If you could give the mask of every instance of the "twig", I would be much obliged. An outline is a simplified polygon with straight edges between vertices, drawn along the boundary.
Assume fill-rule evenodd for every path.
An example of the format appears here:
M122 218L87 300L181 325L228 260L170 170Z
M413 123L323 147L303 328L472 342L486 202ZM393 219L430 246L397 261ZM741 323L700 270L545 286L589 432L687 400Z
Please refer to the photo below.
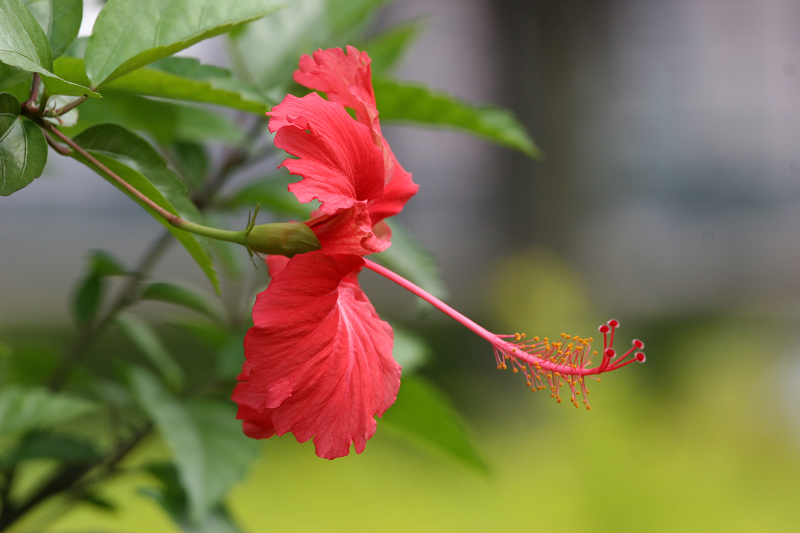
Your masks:
M52 148L58 153L66 156L72 154L70 149L59 144L50 134L47 130L42 130L46 141L51 148Z
M58 117L68 112L77 107L90 98L84 95L78 98L60 108L44 114L47 116L54 117Z
M54 495L63 492L68 492L71 499L76 499L85 494L90 484L105 478L116 472L118 464L153 430L153 422L148 422L127 441L118 446L114 453L106 459L101 459L97 461L81 465L69 465L62 468L51 479L26 501L20 505L13 505L7 501L0 512L0 531L4 530L40 503ZM102 470L92 479L81 482L84 477L98 467Z

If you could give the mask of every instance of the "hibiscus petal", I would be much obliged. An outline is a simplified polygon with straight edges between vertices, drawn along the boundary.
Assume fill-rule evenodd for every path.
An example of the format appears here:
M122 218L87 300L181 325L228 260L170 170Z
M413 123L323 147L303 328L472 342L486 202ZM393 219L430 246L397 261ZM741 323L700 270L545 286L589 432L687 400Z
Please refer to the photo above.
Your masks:
M349 209L343 210L335 215L325 215L305 222L315 234L320 242L322 252L330 255L337 254L344 254L365 255L380 252L388 248L391 244L388 238L383 239L378 237L374 231L372 221L366 205L361 202Z
M238 377L239 382L234 389L231 399L238 404L237 419L243 420L243 432L249 437L259 439L268 438L275 435L275 429L271 419L274 410L263 406L264 395L253 392L250 387L249 380L250 365L246 360L243 365L243 371Z
M265 262L268 268L268 271L271 277L275 277L285 267L289 260L289 258L285 256L274 255L270 255L266 257Z
M379 318L358 284L356 276L364 261L353 255L326 255L320 251L294 256L272 280L268 288L258 296L253 312L254 325L245 336L245 354L250 365L249 390L262 395L261 409L272 409L271 420L277 434L292 432L300 443L313 437L317 455L328 459L348 455L352 443L359 454L376 429L375 416L380 416L395 401L400 382L400 367L391 356L393 334L390 326Z
M295 81L311 89L324 92L330 101L339 102L355 110L357 119L361 122L372 127L377 133L381 132L377 120L378 114L371 79L371 60L366 52L362 52L351 46L347 46L347 54L340 48L315 51L312 56L304 55L300 58L299 67L294 74Z
M316 199L321 200L320 210L327 214L334 214L341 209L351 208L356 202L377 198L382 194L385 180L383 153L374 143L369 128L353 119L341 104L326 101L314 92L300 98L289 96L271 111L270 131L277 131L273 144L299 158L284 160L283 165L293 174L302 176L303 180L289 185L289 189L303 203Z
M387 143L386 148L388 161L385 166L390 169L390 174L382 195L368 203L369 214L373 225L387 218L400 213L410 198L415 195L420 186L412 181L412 175L400 166L391 152Z

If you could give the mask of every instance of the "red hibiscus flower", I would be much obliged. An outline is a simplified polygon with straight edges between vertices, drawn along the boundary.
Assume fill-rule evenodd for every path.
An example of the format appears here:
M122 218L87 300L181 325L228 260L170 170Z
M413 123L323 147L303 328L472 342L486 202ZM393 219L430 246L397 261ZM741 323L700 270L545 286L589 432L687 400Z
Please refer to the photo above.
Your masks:
M358 284L357 274L365 267L408 289L492 344L498 366L524 374L531 389L549 389L559 403L561 387L567 385L572 403L579 406L579 395L588 409L586 378L644 361L643 342L634 340L630 349L619 355L612 345L619 322L613 319L598 329L603 335L602 362L592 368L591 338L565 335L556 340L494 334L405 279L364 257L390 247L390 230L383 220L400 212L417 188L410 175L400 166L380 130L367 54L348 46L346 53L340 49L322 50L301 58L295 80L312 89L326 92L328 101L313 92L301 98L289 96L271 110L269 127L276 145L297 158L285 160L282 165L303 179L288 186L301 202L320 201L319 211L307 223L320 241L321 249L291 258L272 256L266 259L273 281L257 298L253 311L254 326L246 334L244 344L246 361L233 394L245 434L258 439L291 432L301 443L313 438L317 455L330 459L347 455L352 445L359 454L376 429L376 420L394 403L400 384L400 367L392 357L393 334L390 326L380 319ZM354 120L345 109L355 110Z
M369 56L349 46L346 54L340 49L322 50L303 57L295 77L298 82L327 93L329 101L312 92L301 99L290 95L270 111L269 130L275 133L275 145L297 158L285 160L282 165L303 179L288 186L300 202L321 201L317 215L306 223L320 240L320 250L291 258L273 257L267 259L273 281L257 298L253 311L253 326L244 337L246 362L233 395L246 434L257 439L291 432L301 443L313 438L317 455L331 459L349 454L351 444L359 454L376 429L375 419L394 403L400 384L400 367L392 357L393 334L390 326L380 319L358 284L357 276L364 264L362 256L387 249L390 244L390 230L382 220L398 213L418 188L396 160L380 131L371 80ZM351 118L344 106L355 109L356 119Z

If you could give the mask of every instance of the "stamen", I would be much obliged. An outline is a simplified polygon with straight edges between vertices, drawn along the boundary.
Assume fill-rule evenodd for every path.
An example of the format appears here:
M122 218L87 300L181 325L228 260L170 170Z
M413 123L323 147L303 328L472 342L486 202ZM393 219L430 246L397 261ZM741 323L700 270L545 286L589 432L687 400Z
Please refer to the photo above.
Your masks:
M641 350L645 345L638 339L632 341L632 347L619 358L613 346L615 331L621 323L613 318L598 328L603 335L602 361L599 367L590 368L592 357L598 354L591 349L592 338L583 338L562 333L559 341L551 342L548 337L527 339L524 333L516 333L512 335L497 335L487 330L424 290L399 275L365 258L364 266L407 289L491 343L498 369L507 369L509 360L513 372L525 374L527 385L534 391L550 387L552 397L561 403L560 388L566 382L570 390L572 403L578 406L577 395L582 395L582 402L589 410L588 395L585 379L588 375L599 382L598 374L619 369L633 362L643 362L647 359Z
M561 403L560 389L566 383L570 391L570 400L575 406L579 406L578 396L582 396L581 401L590 409L585 377L617 369L634 362L645 362L645 353L640 351L644 346L643 342L637 339L633 340L631 348L619 357L613 346L614 333L619 324L618 320L612 320L598 328L604 336L603 361L599 367L590 368L592 357L597 355L597 351L591 350L592 338L583 338L562 333L559 341L552 342L546 337L540 341L535 336L533 340L525 340L524 335L496 335L492 343L495 354L503 354L504 360L510 360L513 372L523 371L528 385L533 390L539 390L546 387L551 390L551 396Z

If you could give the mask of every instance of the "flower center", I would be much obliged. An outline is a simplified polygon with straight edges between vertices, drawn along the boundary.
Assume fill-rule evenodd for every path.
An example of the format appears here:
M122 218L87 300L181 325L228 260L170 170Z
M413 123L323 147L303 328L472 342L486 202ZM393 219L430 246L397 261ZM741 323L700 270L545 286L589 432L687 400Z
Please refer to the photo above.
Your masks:
M590 350L594 338L583 338L562 333L559 340L553 341L546 337L541 339L537 337L528 340L523 332L512 335L495 335L492 344L498 369L506 369L510 365L514 373L522 372L532 390L550 389L552 397L561 402L560 389L566 383L570 390L570 400L576 407L580 406L577 396L582 395L582 403L589 409L585 378L620 368L635 361L645 362L645 353L638 351L644 347L644 343L636 338L632 343L632 347L619 357L613 347L614 333L620 322L614 319L599 327L604 339L603 358L599 367L590 368L591 360L599 352Z

